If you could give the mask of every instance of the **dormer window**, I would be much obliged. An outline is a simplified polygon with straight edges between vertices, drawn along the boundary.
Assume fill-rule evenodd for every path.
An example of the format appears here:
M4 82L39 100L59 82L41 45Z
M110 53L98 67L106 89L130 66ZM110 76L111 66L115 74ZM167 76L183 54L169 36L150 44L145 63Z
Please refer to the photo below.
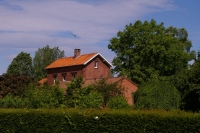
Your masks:
M98 68L98 61L95 61L94 64L94 68Z

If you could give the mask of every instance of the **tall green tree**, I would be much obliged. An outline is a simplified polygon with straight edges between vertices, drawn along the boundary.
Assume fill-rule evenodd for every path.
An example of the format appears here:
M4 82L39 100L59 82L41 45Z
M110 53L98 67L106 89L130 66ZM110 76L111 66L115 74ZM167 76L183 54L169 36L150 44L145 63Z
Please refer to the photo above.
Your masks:
M117 36L111 39L109 45L108 43L108 48L116 53L116 57L114 58L112 62L114 66L113 72L125 76L129 77L133 81L139 84L149 79L153 73L158 73L159 76L173 76L179 73L184 69L188 69L188 62L193 56L193 52L190 51L192 44L190 40L188 40L188 35L187 31L183 28L179 29L172 26L168 28L164 27L164 23L157 24L155 20L141 22L140 19L133 24L126 25L124 30L117 33Z
M42 48L39 48L35 53L35 57L33 58L33 62L34 74L35 78L39 80L47 76L45 68L47 66L57 59L65 56L64 53L64 49L62 52L59 48L59 47L50 48L49 45L46 46Z
M9 66L7 70L7 74L23 75L30 76L32 75L32 70L33 72L32 65L32 58L31 58L29 53L22 52L18 54L13 60Z

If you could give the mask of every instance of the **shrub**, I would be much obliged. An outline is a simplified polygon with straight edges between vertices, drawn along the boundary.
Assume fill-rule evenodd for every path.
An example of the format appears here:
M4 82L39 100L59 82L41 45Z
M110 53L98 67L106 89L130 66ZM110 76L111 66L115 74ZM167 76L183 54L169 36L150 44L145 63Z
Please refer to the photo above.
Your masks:
M23 97L28 100L29 105L27 105L28 107L33 108L51 108L64 107L65 105L65 96L62 90L57 86L45 86L37 87L30 85L29 87L24 94Z
M22 108L26 106L26 103L24 102L27 102L20 97L18 96L13 96L13 95L9 93L10 94L7 94L4 98L0 99L0 107L3 108Z
M77 107L82 108L100 108L100 107L103 103L103 99L101 95L102 94L100 94L97 92L93 92L88 95L82 96L80 100L79 106Z
M123 109L130 108L130 106L127 101L123 96L116 96L112 98L111 98L109 102L108 103L108 107L114 109Z

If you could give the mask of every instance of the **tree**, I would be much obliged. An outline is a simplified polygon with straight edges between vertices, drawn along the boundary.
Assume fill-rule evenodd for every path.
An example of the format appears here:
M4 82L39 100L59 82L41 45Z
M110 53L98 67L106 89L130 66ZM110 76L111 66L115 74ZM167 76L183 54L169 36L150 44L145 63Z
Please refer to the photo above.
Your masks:
M0 98L2 98L8 94L11 93L9 94L15 95L13 96L19 95L22 90L22 87L26 88L26 85L27 87L29 83L34 82L33 80L34 79L28 76L23 75L21 76L17 75L13 75L3 74L5 75L1 75L0 78Z
M67 91L66 89L67 95L67 99L73 104L70 106L77 108L79 103L80 97L81 99L82 84L84 83L83 80L82 76L78 76L75 80L74 78L70 83L67 83Z
M125 30L117 32L117 37L112 38L108 44L108 48L115 52L117 56L113 60L112 62L114 66L113 72L125 76L129 77L133 81L139 84L146 81L150 78L152 73L157 73L161 76L173 76L179 73L184 69L188 69L188 62L193 56L193 52L189 52L192 45L190 40L188 40L188 35L187 31L183 28L179 29L171 26L172 27L165 28L163 23L157 24L155 20L151 20L150 22L146 21L143 23L138 20L134 24L126 25Z
M9 66L7 70L7 74L23 75L32 76L32 58L31 58L29 53L22 52L18 54L13 60Z
M33 62L34 74L35 78L39 80L45 77L47 77L46 70L45 72L45 67L52 63L53 62L57 59L63 57L64 57L64 49L62 52L58 47L50 48L48 44L47 46L43 47L44 48L39 48L35 53L35 57L33 58Z

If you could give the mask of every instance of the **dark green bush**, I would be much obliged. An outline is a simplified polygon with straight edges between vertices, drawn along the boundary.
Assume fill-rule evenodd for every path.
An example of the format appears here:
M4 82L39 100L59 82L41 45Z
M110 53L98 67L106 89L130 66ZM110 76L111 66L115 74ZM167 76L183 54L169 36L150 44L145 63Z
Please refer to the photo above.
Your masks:
M135 107L137 109L163 109L167 110L172 109L178 109L180 104L181 97L179 92L170 81L158 78L154 78L139 86L138 90L136 91L134 95Z

